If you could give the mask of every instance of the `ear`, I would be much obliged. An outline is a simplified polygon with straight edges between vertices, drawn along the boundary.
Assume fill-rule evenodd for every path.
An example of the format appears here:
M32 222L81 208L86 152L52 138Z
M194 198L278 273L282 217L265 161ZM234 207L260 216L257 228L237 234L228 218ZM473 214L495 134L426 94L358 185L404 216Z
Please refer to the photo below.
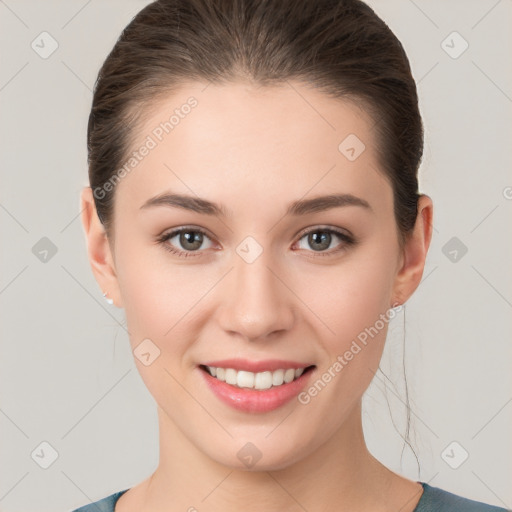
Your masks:
M422 194L418 200L418 211L415 225L412 232L406 241L400 259L399 269L395 279L393 298L392 305L404 304L409 299L420 283L423 274L425 262L432 235L433 203L429 196Z
M122 307L121 297L111 249L104 227L98 217L91 187L86 187L81 190L80 202L81 218L86 237L88 257L95 278L103 292L107 292L109 298L113 299L113 304L118 307Z

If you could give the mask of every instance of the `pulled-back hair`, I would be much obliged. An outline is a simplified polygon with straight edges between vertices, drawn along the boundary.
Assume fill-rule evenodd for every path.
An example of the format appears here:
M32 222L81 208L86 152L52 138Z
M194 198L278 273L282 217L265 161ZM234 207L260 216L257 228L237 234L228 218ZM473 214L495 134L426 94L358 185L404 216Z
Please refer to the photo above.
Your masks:
M123 31L101 68L95 86L87 133L90 188L97 191L110 180L127 158L136 136L138 123L158 99L170 94L188 81L208 81L221 84L239 80L249 80L258 85L277 85L292 79L312 86L333 97L355 102L369 113L375 124L380 167L393 187L395 216L402 243L414 226L417 213L418 187L417 173L423 150L423 130L416 89L407 57L400 42L384 22L361 0L156 0L141 10ZM113 234L113 207L115 187L104 187L101 194L94 193L96 209L108 235Z

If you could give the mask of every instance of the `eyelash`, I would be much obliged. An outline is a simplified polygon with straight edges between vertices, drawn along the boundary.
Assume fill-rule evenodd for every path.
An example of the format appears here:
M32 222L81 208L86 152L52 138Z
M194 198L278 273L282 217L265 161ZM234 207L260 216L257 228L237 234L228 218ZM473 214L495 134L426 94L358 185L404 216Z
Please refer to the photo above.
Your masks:
M203 229L192 227L183 227L165 234L164 234L157 239L157 243L161 244L167 251L180 257L194 257L200 255L202 251L183 251L175 248L167 243L166 242L182 232L188 232L199 233L209 238L208 234ZM298 239L298 241L311 233L320 232L334 234L342 240L341 246L333 250L327 251L307 251L310 252L316 252L316 255L321 257L334 255L346 248L356 244L355 238L341 231L331 228L315 227L315 228L301 233Z

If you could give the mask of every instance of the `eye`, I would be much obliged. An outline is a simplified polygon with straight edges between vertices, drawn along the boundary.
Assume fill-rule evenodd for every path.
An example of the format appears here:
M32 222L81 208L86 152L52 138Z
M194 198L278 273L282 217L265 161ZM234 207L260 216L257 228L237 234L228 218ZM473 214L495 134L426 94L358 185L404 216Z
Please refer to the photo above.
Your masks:
M305 243L321 256L326 256L331 255L345 249L349 246L355 244L355 239L347 233L331 228L324 228L318 227L302 234L298 243L305 239ZM333 242L335 243L336 239L341 240L341 241L335 249L330 251L325 250L332 247ZM303 247L298 247L302 249Z
M181 257L199 256L203 251L200 250L206 240L210 242L209 246L202 248L207 249L212 247L211 240L207 233L201 229L192 227L183 227L161 235L157 240L166 250ZM350 234L332 228L317 227L306 232L302 233L299 239L298 244L304 239L313 250L308 252L316 252L320 256L329 256L339 252L356 243L356 241ZM341 241L334 250L327 251L337 239ZM304 247L299 247L299 249L304 249Z
M185 257L193 256L203 251L199 251L205 240L210 240L206 232L198 228L189 228L185 227L170 232L163 235L156 241L161 244L162 244L165 249L174 254ZM183 250L176 248L176 245L181 246ZM173 239L177 240L173 243L171 243Z

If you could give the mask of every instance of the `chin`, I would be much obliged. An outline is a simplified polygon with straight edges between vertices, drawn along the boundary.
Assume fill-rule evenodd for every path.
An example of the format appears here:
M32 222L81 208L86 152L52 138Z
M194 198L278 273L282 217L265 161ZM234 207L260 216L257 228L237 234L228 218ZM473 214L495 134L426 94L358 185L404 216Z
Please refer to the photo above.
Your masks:
M243 440L233 439L229 446L225 445L222 451L214 451L208 450L207 455L217 463L234 470L240 470L252 472L265 471L277 471L285 469L291 466L299 461L307 455L307 451L306 447L298 448L298 443L293 443L293 436L286 436L286 439L282 439L277 436L270 441L264 437L259 438L255 435L250 442L248 436L244 436ZM311 452L315 447L311 446Z

